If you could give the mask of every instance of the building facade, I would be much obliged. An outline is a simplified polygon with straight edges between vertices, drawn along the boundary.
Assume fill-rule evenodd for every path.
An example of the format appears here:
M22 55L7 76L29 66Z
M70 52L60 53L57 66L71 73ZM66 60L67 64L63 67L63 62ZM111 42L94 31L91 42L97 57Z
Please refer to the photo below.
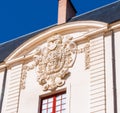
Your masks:
M75 15L76 11L71 1L67 0L59 0L58 3L59 3L58 24L29 34L14 40L4 43L0 45L0 52L2 53L0 56L0 94L1 92L0 101L0 107L1 113L120 113L120 71L120 51L119 47L120 43L120 1L115 2L106 6L76 17Z

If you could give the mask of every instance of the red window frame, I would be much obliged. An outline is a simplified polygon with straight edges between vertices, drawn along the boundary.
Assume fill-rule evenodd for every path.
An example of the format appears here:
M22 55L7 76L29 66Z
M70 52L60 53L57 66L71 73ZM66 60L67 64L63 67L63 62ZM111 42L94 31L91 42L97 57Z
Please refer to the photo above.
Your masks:
M66 110L65 106L66 104L66 92L65 91L63 92L57 93L53 95L45 96L44 97L40 97L40 108L39 113L64 113L62 112ZM45 112L42 111L46 110L45 111Z

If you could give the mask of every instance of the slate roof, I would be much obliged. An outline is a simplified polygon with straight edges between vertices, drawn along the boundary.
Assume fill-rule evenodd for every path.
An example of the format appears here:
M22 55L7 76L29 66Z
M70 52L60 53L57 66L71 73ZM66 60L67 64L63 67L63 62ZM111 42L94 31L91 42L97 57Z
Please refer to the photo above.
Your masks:
M116 21L120 20L120 1L115 2L113 3L99 8L83 14L72 18L72 19L68 21L70 22L74 21L87 20L92 20L104 22L108 23L112 23Z
M92 20L104 22L108 23L112 23L116 21L120 20L120 1L116 1L118 2L115 2L106 6L96 9L86 13L82 14L78 16L73 17L72 19L67 22L70 22L76 21L87 20ZM19 37L16 39L6 42L2 44L0 44L0 63L2 63L6 57L10 55L11 51L12 52L23 43L31 38L36 35L52 27L54 26L52 26L32 33Z

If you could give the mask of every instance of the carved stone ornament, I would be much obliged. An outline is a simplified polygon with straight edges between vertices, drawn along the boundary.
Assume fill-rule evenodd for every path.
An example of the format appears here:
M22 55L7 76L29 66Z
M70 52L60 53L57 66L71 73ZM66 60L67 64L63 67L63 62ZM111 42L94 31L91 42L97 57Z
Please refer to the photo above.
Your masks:
M85 53L85 69L89 69L90 67L90 44L88 43L82 48L80 48L78 47L77 53Z
M21 88L25 88L25 81L27 73L27 71L32 69L35 68L36 68L36 72L38 77L37 80L39 83L39 84L43 86L43 90L54 90L58 87L63 86L65 82L65 77L67 77L69 73L69 68L72 67L75 61L77 52L77 48L76 44L72 41L72 37L71 36L65 37L60 35L56 35L51 37L50 38L47 42L47 43L46 47L36 49L36 51L33 57L33 62L31 64L23 65L22 75L21 82Z

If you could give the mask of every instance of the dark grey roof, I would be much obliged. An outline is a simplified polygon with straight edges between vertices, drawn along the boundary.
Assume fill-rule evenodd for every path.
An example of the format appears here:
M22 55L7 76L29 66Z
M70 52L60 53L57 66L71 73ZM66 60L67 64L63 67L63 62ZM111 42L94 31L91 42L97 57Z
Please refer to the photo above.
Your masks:
M92 20L99 21L103 22L110 23L120 20L120 1L115 2L113 3L102 7L86 13L72 18L72 19L68 21L70 22L74 21L87 20Z
M98 9L96 9L87 13L79 15L79 16L74 17L70 20L68 22L78 21L85 20L91 20L100 21L108 23L110 23L120 20L120 1L116 1L118 2L115 2L106 6L102 7ZM0 44L0 63L3 62L6 57L10 55L11 51L12 52L23 43L31 38L36 35L52 27L54 26L52 26L32 33L25 35L16 39L12 40L8 42L6 42L2 44Z

